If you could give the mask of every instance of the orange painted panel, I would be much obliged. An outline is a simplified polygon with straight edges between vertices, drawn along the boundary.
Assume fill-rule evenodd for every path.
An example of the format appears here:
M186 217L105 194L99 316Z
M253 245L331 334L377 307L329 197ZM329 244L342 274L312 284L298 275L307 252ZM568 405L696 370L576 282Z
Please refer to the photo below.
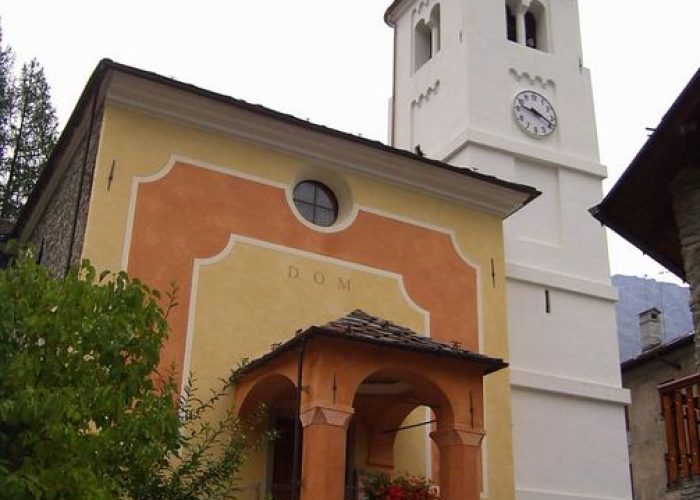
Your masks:
M165 291L173 282L179 286L179 306L172 310L169 320L172 332L163 354L163 363L174 362L178 370L182 367L194 260L218 254L227 244L232 233L383 270L402 275L408 293L417 304L430 312L431 336L439 340L460 342L465 349L478 350L477 272L458 255L448 234L361 210L351 225L342 231L325 233L308 228L297 220L288 204L283 189L235 176L177 162L165 177L139 186L134 214L128 272L154 287Z

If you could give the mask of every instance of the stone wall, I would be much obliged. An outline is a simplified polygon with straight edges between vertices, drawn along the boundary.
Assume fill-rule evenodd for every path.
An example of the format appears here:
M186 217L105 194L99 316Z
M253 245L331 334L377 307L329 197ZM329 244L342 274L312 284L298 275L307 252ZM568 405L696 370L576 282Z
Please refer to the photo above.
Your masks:
M697 166L688 166L679 173L670 186L673 199L673 207L678 230L687 282L689 283L691 296L690 306L693 317L695 340L695 370L700 370L700 172ZM700 499L700 478L694 478L683 483L680 488L680 500Z
M667 450L664 424L657 387L658 383L695 373L694 348L691 342L672 352L662 355L662 359L651 359L642 364L626 370L622 373L623 386L631 391L632 404L628 408L628 437L631 473L635 500L680 500L680 489L668 490L665 456ZM675 368L673 364L680 365L680 369Z
M696 368L700 369L700 218L700 169L690 166L681 171L671 184L671 189L675 219L677 224L687 282L689 283L691 296L690 304L693 320L696 342Z
M69 158L60 158L61 163L67 166L40 219L29 237L29 241L41 255L40 262L56 276L63 276L69 267L79 263L85 232L93 175L98 148L102 113L101 109L97 112L92 125L92 134L87 134L87 130L81 135L79 145L74 149ZM81 189L81 175L83 180Z

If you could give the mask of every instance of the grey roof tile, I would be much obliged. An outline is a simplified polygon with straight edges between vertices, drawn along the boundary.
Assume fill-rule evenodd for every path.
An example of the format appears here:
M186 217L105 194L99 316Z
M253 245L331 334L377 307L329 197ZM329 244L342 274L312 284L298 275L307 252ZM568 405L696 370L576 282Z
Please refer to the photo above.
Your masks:
M285 352L293 349L304 341L320 336L364 343L394 349L418 352L433 356L444 356L473 363L481 366L484 374L490 373L506 367L507 363L500 359L473 352L462 348L459 343L446 343L423 336L407 328L369 314L361 310L357 309L343 317L320 326L313 326L303 330L298 330L293 338L281 344L274 344L271 351L261 357L254 360L235 372L233 376L237 378Z

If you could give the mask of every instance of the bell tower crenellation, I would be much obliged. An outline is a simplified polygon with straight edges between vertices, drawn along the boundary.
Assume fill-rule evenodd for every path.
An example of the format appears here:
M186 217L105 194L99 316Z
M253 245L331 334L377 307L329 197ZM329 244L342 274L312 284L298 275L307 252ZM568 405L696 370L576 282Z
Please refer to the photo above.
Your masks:
M558 116L566 118L553 136L536 144L536 149L567 155L579 160L579 166L603 174L603 169L585 163L598 161L589 71L583 65L576 3L571 1L535 0L510 0L502 2L491 0L453 1L420 0L397 3L388 17L396 32L394 99L391 108L392 145L413 151L417 146L430 157L450 160L469 142L501 143L509 140L508 149L521 149L524 154L534 154L531 143L512 121L511 100L520 88L536 88L555 104ZM427 59L416 65L422 54L422 35L428 25L439 34L439 43ZM509 40L509 13L512 13L516 40ZM439 28L429 15L439 8Z

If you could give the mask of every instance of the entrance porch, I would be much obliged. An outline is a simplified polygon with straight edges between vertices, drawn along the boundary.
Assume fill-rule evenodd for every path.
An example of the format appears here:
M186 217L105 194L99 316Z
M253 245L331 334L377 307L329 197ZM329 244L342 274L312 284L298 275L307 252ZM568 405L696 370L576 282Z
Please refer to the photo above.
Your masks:
M277 500L340 500L358 497L362 476L369 472L402 473L396 463L421 462L426 476L434 476L443 500L478 500L481 489L481 443L484 436L483 407L483 376L507 366L502 360L488 357L424 337L410 330L357 310L344 317L322 326L314 326L298 333L290 340L249 364L238 375L236 390L236 407L242 416L265 404L281 436L269 448L266 488ZM401 456L397 456L397 436L405 432L414 432L413 443L401 445ZM435 444L427 443L427 433Z

